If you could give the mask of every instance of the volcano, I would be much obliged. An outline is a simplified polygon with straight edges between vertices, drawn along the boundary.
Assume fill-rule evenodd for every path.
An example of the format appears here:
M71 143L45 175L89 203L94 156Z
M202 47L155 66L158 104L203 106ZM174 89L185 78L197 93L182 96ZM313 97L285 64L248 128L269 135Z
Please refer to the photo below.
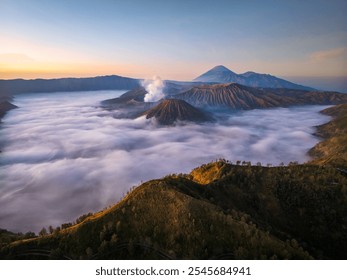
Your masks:
M203 122L207 121L211 121L213 120L211 116L203 111L194 107L188 103L183 100L173 99L164 100L156 106L145 112L143 115L146 115L147 119L155 117L159 124L164 125L171 125L175 123L173 122L180 121Z

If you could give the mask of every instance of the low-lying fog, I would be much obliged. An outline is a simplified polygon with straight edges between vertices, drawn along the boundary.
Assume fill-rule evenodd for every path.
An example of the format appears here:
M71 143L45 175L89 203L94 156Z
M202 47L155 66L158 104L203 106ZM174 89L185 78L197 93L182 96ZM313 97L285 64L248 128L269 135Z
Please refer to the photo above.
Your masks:
M203 125L189 124L172 127L158 127L153 121L142 118L134 120L113 118L111 113L97 107L99 101L118 96L124 92L118 91L98 91L100 92L29 94L16 96L14 103L20 108L7 113L0 130L1 151L0 158L0 227L15 231L38 231L44 226L52 225L56 226L66 222L74 221L79 215L92 211L97 211L118 201L131 187L149 179L158 178L171 173L189 172L193 168L218 158L225 158L232 161L241 160L276 164L292 161L306 162L308 158L305 154L309 148L315 145L319 140L312 136L314 130L313 126L327 122L329 118L318 113L324 106L313 106L245 111L232 115L223 122Z

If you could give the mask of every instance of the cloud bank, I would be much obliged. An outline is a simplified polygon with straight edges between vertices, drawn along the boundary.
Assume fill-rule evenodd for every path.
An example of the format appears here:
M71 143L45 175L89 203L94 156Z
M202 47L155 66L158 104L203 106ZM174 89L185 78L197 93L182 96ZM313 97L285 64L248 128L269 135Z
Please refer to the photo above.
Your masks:
M112 118L113 113L105 111L97 107L99 101L118 96L122 92L94 92L23 95L16 97L14 103L21 108L11 111L5 118L0 131L0 143L2 152L0 158L0 227L15 231L39 230L44 226L52 225L56 226L76 219L79 215L92 211L97 211L118 201L131 187L149 179L158 178L171 173L188 172L193 168L217 158L225 158L232 161L243 160L266 163L278 164L282 162L296 161L303 162L307 160L306 151L319 141L311 135L314 131L313 126L327 122L329 118L318 113L324 107L318 106L245 111L226 116L219 124L183 124L172 127L160 127L152 120L148 120L143 117L135 120Z

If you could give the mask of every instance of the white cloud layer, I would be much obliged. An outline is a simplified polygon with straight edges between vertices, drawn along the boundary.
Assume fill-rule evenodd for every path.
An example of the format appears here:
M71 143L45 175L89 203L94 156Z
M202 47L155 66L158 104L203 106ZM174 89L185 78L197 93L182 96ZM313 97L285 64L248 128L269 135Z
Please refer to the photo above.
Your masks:
M135 120L113 118L111 113L97 107L99 101L119 95L121 92L106 92L95 92L24 95L16 97L15 104L21 108L12 111L6 116L0 130L0 143L2 152L0 158L0 227L16 231L40 230L44 226L52 225L56 226L76 219L79 215L92 211L97 211L108 205L117 202L132 186L144 181L177 172L188 172L193 168L217 158L225 158L235 162L237 160L250 160L254 163L259 162L277 164L282 162L296 161L303 162L307 160L306 151L318 141L312 134L314 130L313 126L327 122L329 118L318 113L322 106L313 106L297 108L282 108L267 110L255 110L236 113L218 123L200 125L194 124L183 124L172 127L161 127L151 120L147 120L143 117Z

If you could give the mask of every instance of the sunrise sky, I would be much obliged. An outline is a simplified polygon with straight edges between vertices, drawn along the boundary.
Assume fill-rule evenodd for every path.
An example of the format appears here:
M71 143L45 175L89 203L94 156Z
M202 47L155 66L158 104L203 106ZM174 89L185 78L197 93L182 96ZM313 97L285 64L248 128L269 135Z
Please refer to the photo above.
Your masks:
M46 0L0 0L0 79L18 78L59 77L74 76L79 77L112 74L141 78L159 75L166 79L190 80L216 65L222 64L239 74L249 70L262 73L270 73L277 76L315 79L324 78L344 79L347 75L347 0L313 1L272 1L268 0L222 1L218 0L208 1L137 1L97 0L93 1L69 0L50 1Z

